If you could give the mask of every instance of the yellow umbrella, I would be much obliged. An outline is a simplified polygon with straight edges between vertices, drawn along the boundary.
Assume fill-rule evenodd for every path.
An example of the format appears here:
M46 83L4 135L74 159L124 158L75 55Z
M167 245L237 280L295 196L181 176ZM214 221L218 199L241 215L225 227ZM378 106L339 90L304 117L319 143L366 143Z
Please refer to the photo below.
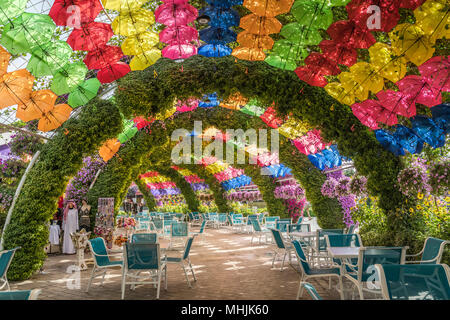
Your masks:
M382 76L376 72L372 65L366 62L359 62L350 67L350 71L354 80L359 84L373 93L377 93L384 88L384 80Z
M243 60L254 61L262 61L264 60L266 56L264 52L261 48L238 47L237 47L232 51L232 55L239 59Z
M305 134L313 128L304 123L293 118L289 118L283 125L278 128L279 133L290 139L295 139Z
M350 106L355 103L356 98L353 92L348 93L340 82L332 82L327 84L324 88L327 92L331 96L342 103L343 103Z
M172 115L176 112L176 106L173 106L172 108L163 112L160 112L156 114L155 119L158 120L164 120Z
M157 33L150 31L144 31L144 32L133 35L125 39L120 47L125 55L138 55L151 50L155 48L153 47L159 43L159 36Z
M11 54L0 46L0 77L7 73L7 69L9 64L9 60L11 56Z
M439 1L426 1L423 5L419 7L414 11L414 15L416 19L416 23L427 35L431 36L431 39L433 42L440 38L450 38L450 11L448 8L448 1L444 0Z
M21 69L19 70L4 74L0 79L0 109L24 102L24 101L28 100L31 94L34 81L35 78L25 69Z
M281 22L276 19L277 18L269 17L258 16L254 14L250 14L241 18L239 26L244 29L248 32L254 34L262 35L266 35L280 32L282 26Z
M142 53L135 56L130 62L130 67L132 71L139 70L143 70L145 69L156 62L161 56L161 52L159 49L153 48L151 49L146 51Z
M419 66L433 56L435 50L433 47L433 43L430 38L419 26L406 23L396 26L389 34L394 52L398 55L404 55L410 61L418 66Z
M381 76L395 83L400 80L406 75L407 69L406 65L407 61L405 58L401 57L395 58L391 58L395 55L391 47L383 43L378 42L369 48L369 52L371 64L374 70L377 70Z
M263 0L265 1L257 0L244 0L243 6L247 8L254 13L260 16L273 17L285 13L289 12L293 4L294 0Z
M274 41L270 36L266 35L253 34L246 31L242 31L244 32L239 33L237 37L237 42L242 46L256 48L266 49L270 49L274 46Z
M116 138L113 138L108 140L100 147L99 152L100 155L105 162L109 161L119 149L121 144L120 143Z
M342 86L345 90L345 94L349 94L354 95L361 101L363 101L367 99L369 94L369 90L363 86L358 83L354 78L352 73L348 72L342 72L342 73L338 75L338 78L342 85Z
M61 126L69 117L72 109L69 105L65 104L58 104L51 109L44 113L40 119L38 125L38 130L45 132L53 130Z
M46 90L33 91L29 99L23 103L19 104L17 108L16 117L26 122L36 119L40 118L44 114L49 111L53 109L57 98L57 95L52 92L54 91Z
M141 6L147 2L149 0L102 0L102 3L105 9L120 11L134 11L138 10Z
M155 18L153 12L145 9L139 9L141 10L130 12L121 12L114 20L111 25L114 32L116 35L130 36L141 33L147 30L151 25L155 23Z

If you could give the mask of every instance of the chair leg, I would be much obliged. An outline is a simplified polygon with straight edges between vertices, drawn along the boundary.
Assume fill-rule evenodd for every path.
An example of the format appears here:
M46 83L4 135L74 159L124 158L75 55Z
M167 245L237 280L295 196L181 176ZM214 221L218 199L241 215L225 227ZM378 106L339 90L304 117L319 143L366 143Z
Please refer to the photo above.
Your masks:
M194 271L193 267L192 266L189 257L188 259L189 266L191 270L191 271L194 281L197 281Z
M284 255L283 258L280 271L282 272L284 267L285 257L286 259L287 250L286 250Z
M164 275L165 279L164 277L165 283L165 290L167 290L168 283L167 280L167 265L165 265L164 270Z
M185 266L183 262L181 262L181 263L185 276L187 282L189 287L192 288L188 275L186 271L186 270Z
M103 286L105 277L107 272L107 268L106 270L105 268L102 276L101 286Z
M329 280L329 290L331 290L332 284L332 280L331 282L332 278L330 275Z
M357 286L359 294L361 300L364 300L364 296L362 288L362 286L363 285L359 284Z
M343 282L342 276L339 276L339 280L340 294L341 300L344 300L345 299L344 295L344 291Z
M86 292L89 292L90 287L95 274L96 267L95 264L92 270L90 278L88 284Z
M304 277L302 276L299 281L299 285L296 299L298 300L302 297L303 293L303 290L302 283L304 279Z
M276 259L278 253L275 251L274 252L274 256L272 262L272 268L274 268L275 259Z
M123 271L122 277L121 292L121 299L124 300L125 291L126 277L125 273Z
M162 270L159 270L158 273L158 279L157 294L156 299L159 300L160 292L161 278L161 274Z

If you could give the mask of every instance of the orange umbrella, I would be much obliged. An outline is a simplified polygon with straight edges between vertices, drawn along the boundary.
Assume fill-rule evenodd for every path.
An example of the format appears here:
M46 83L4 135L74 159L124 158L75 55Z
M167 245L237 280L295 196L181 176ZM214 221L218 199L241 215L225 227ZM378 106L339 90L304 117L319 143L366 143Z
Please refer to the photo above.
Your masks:
M249 33L261 35L266 35L275 33L279 33L282 27L282 23L275 18L271 17L258 16L254 14L250 14L241 18L239 26L249 32Z
M263 1L259 0L244 0L243 6L247 8L254 13L260 16L273 17L285 13L289 12L293 4L294 0L267 0Z
M264 52L261 48L238 47L237 47L232 51L232 55L237 58L242 60L255 61L262 61L264 60L266 56Z
M99 150L99 153L102 158L105 162L109 161L119 149L121 144L120 143L116 138L113 138L108 140L103 144Z
M40 118L44 114L49 111L53 109L57 98L57 95L50 90L41 90L37 91L33 91L29 99L23 103L20 103L17 108L16 117L26 122L36 119Z
M232 95L225 101L219 104L219 106L230 109L234 110L238 110L241 107L246 105L248 101L248 99L244 97L238 92L236 92L236 93Z
M246 31L242 31L244 32L239 33L237 37L237 41L241 45L247 47L266 49L270 49L272 48L274 44L274 40L269 36L268 35L264 35L252 34Z
M61 126L69 117L72 109L69 105L65 104L58 104L45 112L40 119L38 125L38 130L45 132L53 130Z
M9 60L11 56L11 54L0 46L0 77L6 74L9 63Z
M17 104L22 103L30 98L34 81L34 77L25 69L21 69L16 71L4 74L0 79L0 109L8 107Z

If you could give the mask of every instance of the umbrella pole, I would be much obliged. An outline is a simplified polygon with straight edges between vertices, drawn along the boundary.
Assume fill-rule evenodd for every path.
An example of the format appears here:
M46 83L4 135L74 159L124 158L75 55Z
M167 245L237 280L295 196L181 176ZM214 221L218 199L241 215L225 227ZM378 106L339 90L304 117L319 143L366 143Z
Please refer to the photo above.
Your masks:
M10 208L9 208L8 212L1 237L0 244L0 251L4 250L3 249L3 245L4 235L7 228L10 222L12 214L14 208L19 195L24 184L27 176L40 154L40 151L37 151L28 165L25 172L22 177L18 186L15 192L14 198Z

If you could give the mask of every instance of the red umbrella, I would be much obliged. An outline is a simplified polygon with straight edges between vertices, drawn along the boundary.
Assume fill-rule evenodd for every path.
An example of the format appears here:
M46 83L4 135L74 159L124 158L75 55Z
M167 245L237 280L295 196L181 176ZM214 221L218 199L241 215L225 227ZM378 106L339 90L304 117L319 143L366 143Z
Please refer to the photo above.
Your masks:
M450 56L444 57L438 56L430 59L426 62L419 66L419 70L422 76L429 78L432 82L433 86L447 92L450 91Z
M104 46L109 40L113 36L113 32L110 25L105 23L95 22L89 22L91 23L82 24L82 29L74 29L67 39L67 43L71 46L74 51L78 50L81 51L92 51Z
M88 53L83 61L90 70L97 69L102 69L118 61L123 57L123 53L121 48L117 46L104 46Z
M414 98L410 96L410 95L400 91L387 90L385 91L381 91L376 95L382 106L395 114L398 114L407 117L412 117L416 115L416 109L415 102Z
M294 71L300 79L300 80L304 81L310 85L313 86L323 87L327 85L327 81L324 77L321 69L317 66L301 66L294 70Z
M332 60L338 64L349 66L349 67L353 65L357 62L357 53L356 49L352 48L348 48L345 44L337 43L333 40L324 40L320 42L319 46L323 52L323 56Z
M424 3L427 0L399 0L399 6L400 8L404 8L412 10L414 10Z
M116 62L116 63L109 65L98 72L97 75L98 80L102 83L110 83L124 76L131 71L129 65L123 62Z
M369 9L372 5L377 6L380 10L380 18L381 22L379 28L376 28L376 24L373 24L373 28L369 29L372 31L379 31L388 32L397 25L400 18L398 0L373 0L369 1L365 0L352 0L346 7L348 14L349 20L352 20L363 29L367 29L369 23L371 22L370 17L374 15L373 11Z
M192 41L198 40L198 33L196 29L188 26L178 26L174 27L168 27L161 31L159 35L160 41L164 43L171 44L179 44L188 43Z
M133 119L133 120L137 127L139 131L140 130L150 124L155 120L153 119L152 119L149 121L142 117L137 117Z
M305 60L305 64L306 63L308 67L312 66L320 68L323 74L328 75L336 75L340 73L341 72L339 68L335 62L321 54L316 52L312 52Z
M367 28L362 29L357 25L355 21L349 20L351 21L338 21L330 25L326 32L330 35L330 38L336 42L345 45L350 48L355 48L366 49L373 45L377 41Z
M409 95L413 97L416 102L431 107L438 105L442 103L442 98L440 89L433 86L432 81L426 77L419 76L413 75L409 75L396 83L400 90Z
M99 0L56 0L50 10L49 15L58 26L68 26L78 28L80 27L80 23L86 23L94 21L103 8Z
M178 5L171 3L168 3L161 5L156 9L155 14L156 21L170 27L180 25L186 25L194 21L198 17L198 12L196 8L189 4L183 5Z

